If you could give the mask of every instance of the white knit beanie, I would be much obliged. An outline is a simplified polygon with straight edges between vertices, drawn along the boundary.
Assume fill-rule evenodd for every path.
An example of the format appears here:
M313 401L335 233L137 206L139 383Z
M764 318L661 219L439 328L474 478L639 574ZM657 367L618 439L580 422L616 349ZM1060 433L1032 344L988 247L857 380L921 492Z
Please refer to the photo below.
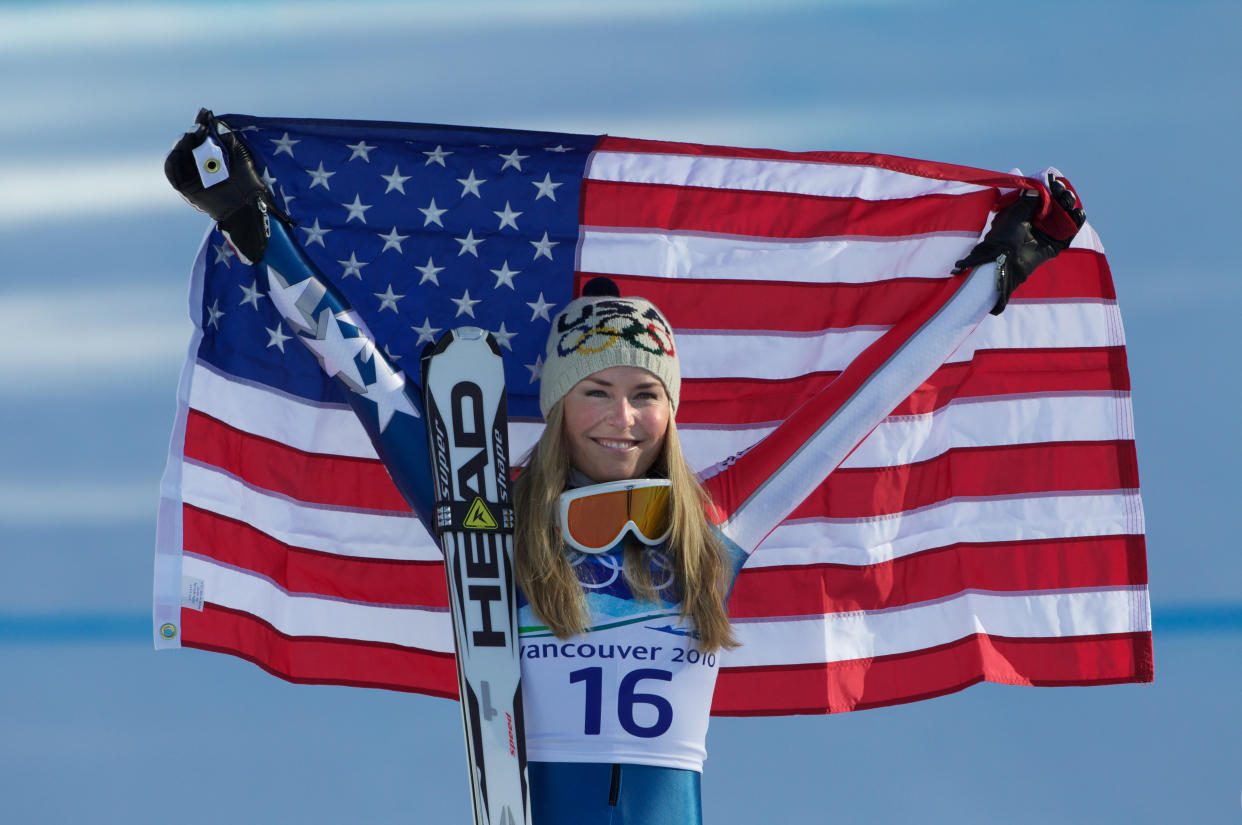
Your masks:
M649 370L661 380L669 397L671 409L675 412L678 405L680 388L680 370L671 326L655 306L645 299L634 297L620 298L616 285L606 278L596 278L584 288L584 295L568 304L553 320L541 374L540 407L545 418L553 405L581 380L601 370L617 366L630 366Z

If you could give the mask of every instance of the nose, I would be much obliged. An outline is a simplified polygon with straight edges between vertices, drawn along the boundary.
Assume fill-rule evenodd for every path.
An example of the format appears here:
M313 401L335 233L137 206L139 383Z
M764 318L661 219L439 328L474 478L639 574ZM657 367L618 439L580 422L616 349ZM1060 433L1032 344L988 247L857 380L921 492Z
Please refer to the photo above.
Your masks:
M629 399L623 396L616 399L610 406L608 418L610 423L623 429L628 429L636 419L636 408L631 404Z

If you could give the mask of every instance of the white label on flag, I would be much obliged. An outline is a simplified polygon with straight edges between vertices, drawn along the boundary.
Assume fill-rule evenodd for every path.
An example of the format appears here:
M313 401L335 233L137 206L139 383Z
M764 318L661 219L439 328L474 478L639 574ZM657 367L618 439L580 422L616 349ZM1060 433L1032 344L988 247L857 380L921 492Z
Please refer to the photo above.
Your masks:
M188 607L201 612L204 606L205 584L202 579L187 576L183 576L182 583L182 594L181 603L182 607Z

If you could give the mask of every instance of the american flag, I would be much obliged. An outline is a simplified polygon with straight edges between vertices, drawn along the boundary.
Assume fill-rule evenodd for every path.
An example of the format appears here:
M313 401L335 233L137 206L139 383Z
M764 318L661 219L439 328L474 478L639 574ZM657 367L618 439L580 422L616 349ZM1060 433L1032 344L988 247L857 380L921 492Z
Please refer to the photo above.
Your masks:
M1022 176L880 155L758 150L577 135L384 123L274 119L229 115L221 119L248 141L276 201L299 222L294 234L317 267L346 295L390 360L414 376L421 347L445 329L468 324L492 330L504 349L515 461L539 436L537 384L550 320L591 277L602 274L662 307L676 331L685 381L677 419L691 464L701 471L744 454L945 286L1005 194L1035 184ZM713 712L734 715L834 712L926 699L984 681L1048 686L1150 681L1152 665L1143 526L1121 320L1102 246L1088 224L1068 251L1038 271L999 317L987 317L953 355L891 413L752 555L731 596L728 610L745 645L723 658ZM457 684L441 554L394 487L346 400L259 288L259 278L212 229L195 262L190 310L197 327L183 375L159 518L154 619L157 647L185 646L232 653L291 681L372 686L454 697Z

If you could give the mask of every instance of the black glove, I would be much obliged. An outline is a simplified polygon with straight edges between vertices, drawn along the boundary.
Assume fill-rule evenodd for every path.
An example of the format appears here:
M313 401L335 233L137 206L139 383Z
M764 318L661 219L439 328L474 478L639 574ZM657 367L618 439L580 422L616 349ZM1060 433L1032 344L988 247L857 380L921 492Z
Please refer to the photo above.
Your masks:
M291 226L293 219L277 208L256 169L249 149L235 133L221 127L211 111L202 108L196 119L197 129L185 134L175 145L165 160L165 174L172 185L191 205L215 219L230 242L248 263L258 261L264 254L270 234L269 212Z
M986 236L965 258L956 262L955 273L986 263L997 262L997 284L1000 296L990 314L999 315L1018 286L1023 283L1036 268L1068 247L1085 220L1085 214L1079 206L1076 194L1054 170L1046 174L1051 200L1046 214L1039 215L1041 200L1037 192L1025 190L1014 203L997 213Z

